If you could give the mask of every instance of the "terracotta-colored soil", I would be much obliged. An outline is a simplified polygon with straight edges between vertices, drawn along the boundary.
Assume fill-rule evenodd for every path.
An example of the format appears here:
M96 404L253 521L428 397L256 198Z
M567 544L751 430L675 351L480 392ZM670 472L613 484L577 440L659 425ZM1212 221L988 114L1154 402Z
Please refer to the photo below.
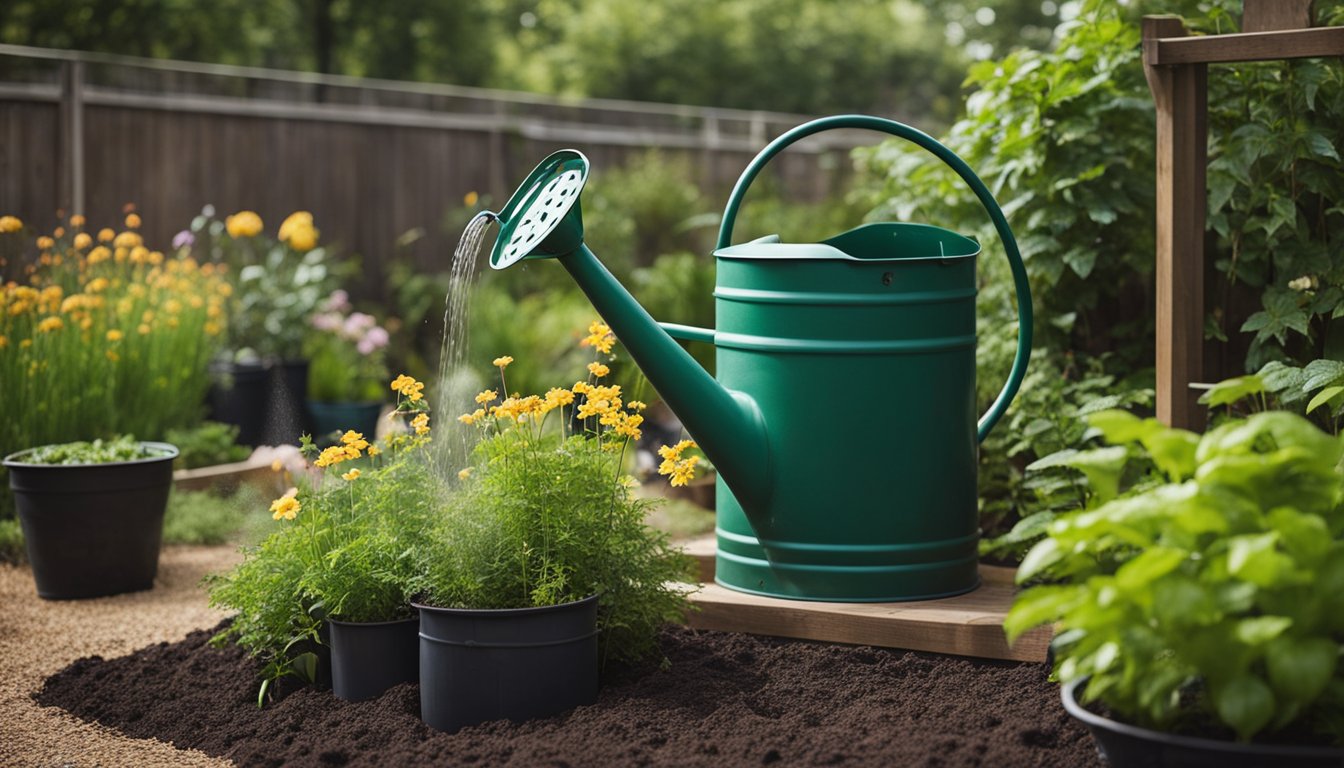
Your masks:
M660 638L671 666L614 672L604 685L598 703L552 719L519 724L492 722L449 735L432 731L418 720L418 687L405 684L372 701L346 704L325 691L302 689L260 711L255 707L256 667L235 648L213 649L205 644L211 632L195 632L181 642L151 646L122 659L81 659L49 679L37 700L139 738L153 737L248 765L424 765L598 766L615 765L1067 766L1074 768L1100 765L1089 735L1066 715L1042 665L976 661L930 654L836 646L670 628Z

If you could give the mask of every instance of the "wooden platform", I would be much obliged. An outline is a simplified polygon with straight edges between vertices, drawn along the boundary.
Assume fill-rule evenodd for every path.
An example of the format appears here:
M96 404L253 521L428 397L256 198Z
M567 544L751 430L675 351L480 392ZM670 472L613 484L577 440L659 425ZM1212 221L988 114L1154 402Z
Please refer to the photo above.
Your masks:
M1013 600L1013 569L981 566L982 587L965 595L937 600L891 603L835 603L789 600L757 596L731 590L713 583L715 538L711 535L686 542L683 549L700 563L702 585L690 600L699 609L690 613L689 624L695 628L935 652L976 657L1039 662L1044 661L1052 633L1045 627L1022 636L1011 648L1007 644L1002 627L1003 618Z

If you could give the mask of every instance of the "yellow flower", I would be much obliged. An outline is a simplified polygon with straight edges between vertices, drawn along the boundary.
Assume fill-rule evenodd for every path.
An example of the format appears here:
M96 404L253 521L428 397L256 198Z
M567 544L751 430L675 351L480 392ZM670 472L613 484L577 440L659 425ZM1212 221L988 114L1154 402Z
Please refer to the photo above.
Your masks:
M99 231L97 237L98 241L104 243L113 241L116 235L114 231L110 228L104 228Z
M470 191L464 195L463 202L465 207L474 208L477 204L479 200L479 194L475 191Z
M585 394L592 388L587 382L581 381L576 383L572 388L572 392L576 394Z
M457 420L466 425L471 425L486 417L486 411L483 409L478 409L472 413L460 415Z
M503 356L494 359L491 364L503 370L515 360L510 356Z
M312 213L305 211L298 211L293 213L283 221L278 231L278 239L289 244L293 248L300 251L307 251L317 246L319 231L314 227Z
M37 326L38 331L43 332L52 332L61 329L65 323L58 317L53 316L44 319Z
M423 435L429 432L430 428L428 427L429 417L427 413L422 412L411 421L411 425L415 430L417 435Z
M37 238L36 243L37 247L42 250L47 250L52 248L55 243L51 237L47 236L41 236Z
M120 341L123 337L122 331L115 329L111 329L106 332L106 340L113 342Z
M353 481L360 477L361 471L357 468L355 468L341 475L342 479L349 481Z
M126 227L130 229L136 229L140 227L142 222L139 216L134 213L129 213L125 218L124 222Z
M270 506L270 510L273 514L273 519L278 520L282 519L291 520L295 519L297 512L301 510L301 503L292 495L287 494L278 499L274 500Z
M314 462L315 466L320 467L326 467L332 465L341 463L351 458L346 451L346 446L332 446L323 450L319 456ZM358 454L356 451L356 458Z
M457 475L460 480L466 480L470 475L473 469L469 467L463 469L459 471Z
M6 234L20 231L23 227L22 221L16 217L7 215L5 216L0 216L0 233Z
M589 335L580 342L582 346L593 346L599 353L609 354L615 341L615 337L608 325L598 320L589 325Z
M545 395L546 410L574 403L574 393L570 390L559 388L551 388Z
M609 367L601 363L595 362L588 364L587 369L591 374L598 378L606 377L610 372Z
M70 216L69 222L72 227L82 227L86 222L85 217L78 214Z
M74 247L80 250L86 249L92 245L93 241L92 237L88 233L81 232L75 235L73 242Z
M226 229L231 237L235 238L256 236L263 230L263 222L258 214L248 209L227 217L225 223Z
M315 228L310 226L294 228L287 240L290 246L299 251L305 252L311 250L316 247L319 235L319 231Z
M412 402L417 402L423 399L422 391L424 387L423 383L419 382L412 377L402 374L397 377L391 384L391 389L406 397Z
M647 407L646 404L640 401L629 401L625 404L627 408L640 412L644 411Z
M697 455L693 455L687 458L682 459L682 453L689 448L697 447L694 441L688 440L682 440L672 447L666 446L660 447L658 451L663 460L658 469L660 475L670 476L672 486L683 486L689 483L695 474L695 467L701 458Z
M381 449L375 444L373 444L368 447L367 452L368 456L377 456L381 454Z
M92 265L108 259L112 255L110 250L104 246L98 246L89 252L87 259L88 264Z
M475 398L475 402L478 404L483 404L491 402L498 398L497 390L487 389L478 394Z
M113 243L114 247L136 248L143 245L143 238L137 233L129 231L124 231L115 237Z
M148 335L152 329L150 325L146 323L142 323L138 325L137 330L140 335Z
M8 346L9 342L7 337L3 335L0 335L0 350Z
M368 447L369 443L364 438L362 434L349 429L341 438L341 442L348 446L352 446L358 450L361 450Z
M272 471L278 473L282 471L284 467L284 464L282 460L277 458L273 460L270 466Z

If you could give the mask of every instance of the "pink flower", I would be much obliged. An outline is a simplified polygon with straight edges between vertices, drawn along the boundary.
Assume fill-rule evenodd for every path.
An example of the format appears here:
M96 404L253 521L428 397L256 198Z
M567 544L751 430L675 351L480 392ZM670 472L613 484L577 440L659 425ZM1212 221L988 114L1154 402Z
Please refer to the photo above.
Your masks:
M337 289L331 293L322 306L323 310L329 312L347 312L351 307L348 294L345 290Z
M370 343L373 349L385 347L389 342L389 334L385 329L379 326L375 326L369 329L361 343L366 342Z
M310 323L318 330L329 332L335 332L341 328L342 321L340 314L328 313L324 313L313 316Z
M371 315L356 312L347 317L344 324L343 333L350 338L356 338L360 337L368 330L376 325L376 320Z

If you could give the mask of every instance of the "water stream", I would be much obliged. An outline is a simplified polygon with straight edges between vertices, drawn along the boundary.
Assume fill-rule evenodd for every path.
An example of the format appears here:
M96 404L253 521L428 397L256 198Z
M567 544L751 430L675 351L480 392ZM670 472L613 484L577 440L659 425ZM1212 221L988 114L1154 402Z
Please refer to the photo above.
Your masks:
M481 385L481 375L469 369L466 361L469 344L469 310L474 278L481 254L488 241L486 235L491 224L499 219L493 212L483 211L469 221L454 253L451 267L449 288L445 298L444 330L438 375L438 397L435 405L435 445L438 465L446 473L453 475L468 463L474 432L456 423L457 416L473 409L475 393Z

